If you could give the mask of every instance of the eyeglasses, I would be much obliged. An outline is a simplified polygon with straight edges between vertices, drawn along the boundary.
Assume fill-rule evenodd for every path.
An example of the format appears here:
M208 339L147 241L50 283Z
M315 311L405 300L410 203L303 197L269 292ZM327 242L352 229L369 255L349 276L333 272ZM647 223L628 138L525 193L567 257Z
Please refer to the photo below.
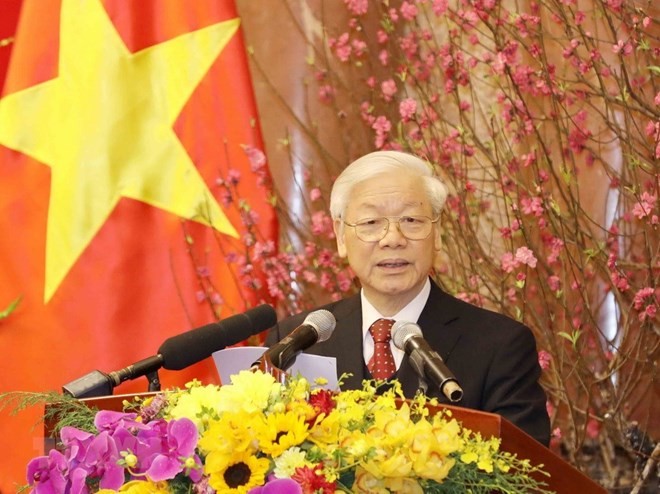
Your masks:
M434 223L438 222L440 216L434 219L426 216L402 216L398 217L390 217L366 218L353 223L344 222L345 225L355 228L355 233L360 240L367 242L377 242L383 239L386 235L392 222L396 223L401 234L406 238L410 240L422 240L427 238L430 234Z

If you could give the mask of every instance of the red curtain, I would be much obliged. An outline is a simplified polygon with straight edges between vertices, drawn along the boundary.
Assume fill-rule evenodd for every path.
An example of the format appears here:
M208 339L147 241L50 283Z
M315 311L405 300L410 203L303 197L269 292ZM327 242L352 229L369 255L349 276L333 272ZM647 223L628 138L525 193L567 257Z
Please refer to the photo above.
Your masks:
M266 298L257 291L243 289L228 257L243 248L239 240L246 230L237 197L246 200L260 236L276 239L276 218L245 149L262 147L240 27L231 31L236 14L233 0L144 0L128 3L121 0L26 0L12 4L21 9L0 108L0 312L20 298L17 308L0 320L0 392L61 390L61 386L96 369L109 373L153 354L167 337L242 311ZM6 452L0 468L0 492L13 492L24 480L26 462L43 451L40 425L33 429L43 410L37 407L10 417L7 409L0 413L0 451ZM218 380L209 359L181 372L161 371L163 387L179 385L195 377L208 382ZM188 43L181 39L203 29L227 35L226 45L215 35ZM147 383L142 379L120 385L115 393L145 391ZM238 238L223 232L225 217L237 231ZM190 192L189 182L209 194L202 198ZM214 221L204 220L208 208L219 211ZM190 76L208 60L209 65L196 80ZM168 42L181 42L175 50L165 52ZM99 32L107 33L107 39L99 40ZM114 119L115 108L124 112Z

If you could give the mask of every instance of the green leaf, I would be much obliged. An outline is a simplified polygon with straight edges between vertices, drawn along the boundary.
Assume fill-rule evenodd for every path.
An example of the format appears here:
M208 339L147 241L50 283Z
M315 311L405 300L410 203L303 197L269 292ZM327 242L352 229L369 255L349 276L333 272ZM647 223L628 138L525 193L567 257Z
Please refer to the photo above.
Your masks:
M572 346L575 348L579 339L581 335L581 331L577 330L579 331L574 331L570 334L565 332L559 332L558 335L566 339L571 342Z
M7 318L18 306L22 298L22 296L20 296L13 301L12 301L8 307L0 313L0 320Z
M556 216L560 217L561 215L561 210L560 206L557 202L556 200L552 199L549 200L549 205L551 209L555 214Z

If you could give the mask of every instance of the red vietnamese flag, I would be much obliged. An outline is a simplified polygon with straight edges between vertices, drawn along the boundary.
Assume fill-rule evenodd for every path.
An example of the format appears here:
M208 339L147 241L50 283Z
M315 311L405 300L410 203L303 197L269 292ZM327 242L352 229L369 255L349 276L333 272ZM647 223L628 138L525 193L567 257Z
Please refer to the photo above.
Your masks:
M256 114L234 0L142 0L128 3L122 0L24 0L0 108L0 313L20 296L18 307L0 322L0 392L14 390L60 390L62 385L95 370L112 371L154 354L164 339L218 318L238 313L259 302L257 294L243 293L224 256L239 244L235 237L245 231L237 209L222 206L217 180L240 171L239 193L259 216L260 235L275 238L275 218L247 158L244 146L262 147L255 125ZM0 491L13 492L23 482L26 463L41 452L40 428L30 429L42 412L36 409L13 416L0 414L0 450L5 452L0 471ZM218 380L209 359L182 372L160 371L164 386L180 385L193 377L208 381ZM144 391L145 378L118 387L117 392Z

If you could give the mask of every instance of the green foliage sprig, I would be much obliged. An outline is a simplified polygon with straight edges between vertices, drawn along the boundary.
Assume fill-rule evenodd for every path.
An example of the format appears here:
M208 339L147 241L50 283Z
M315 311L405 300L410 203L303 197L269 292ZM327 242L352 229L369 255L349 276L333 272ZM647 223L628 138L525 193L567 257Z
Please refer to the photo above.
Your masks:
M89 432L95 431L94 424L94 417L98 409L89 406L79 400L68 395L61 394L55 391L39 392L17 391L0 393L0 411L9 410L12 416L24 410L37 406L45 406L43 418L34 425L36 426L40 423L52 424L52 433L53 437L57 436L63 427L70 426Z

